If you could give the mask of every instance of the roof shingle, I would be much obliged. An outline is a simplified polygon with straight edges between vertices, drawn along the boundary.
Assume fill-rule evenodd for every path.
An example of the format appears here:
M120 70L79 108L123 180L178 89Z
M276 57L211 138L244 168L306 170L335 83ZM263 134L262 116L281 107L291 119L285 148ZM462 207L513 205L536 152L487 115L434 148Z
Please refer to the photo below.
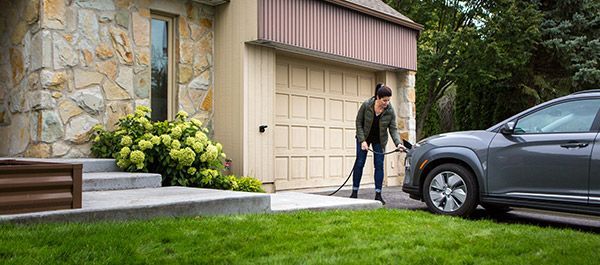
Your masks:
M344 0L344 1L356 4L388 15L407 21L415 23L412 20L400 13L388 5L386 4L381 0Z

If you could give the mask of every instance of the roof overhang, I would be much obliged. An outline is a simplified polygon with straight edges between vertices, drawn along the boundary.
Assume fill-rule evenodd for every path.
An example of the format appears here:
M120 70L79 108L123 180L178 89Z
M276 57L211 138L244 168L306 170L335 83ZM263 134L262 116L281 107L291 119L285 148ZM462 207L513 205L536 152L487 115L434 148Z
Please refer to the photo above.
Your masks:
M193 0L191 1L195 2L208 5L215 6L229 2L231 1L229 0Z
M272 41L260 40L255 41L251 41L246 43L253 44L273 48L279 51L290 53L302 56L307 56L317 58L360 67L365 68L382 71L396 71L407 70L394 66L376 63L371 62L333 54L304 48L277 42Z
M360 5L344 0L325 0L325 1L332 3L363 13L397 24L416 30L421 31L425 28L421 25L412 21L406 20L396 17L390 15L364 6Z

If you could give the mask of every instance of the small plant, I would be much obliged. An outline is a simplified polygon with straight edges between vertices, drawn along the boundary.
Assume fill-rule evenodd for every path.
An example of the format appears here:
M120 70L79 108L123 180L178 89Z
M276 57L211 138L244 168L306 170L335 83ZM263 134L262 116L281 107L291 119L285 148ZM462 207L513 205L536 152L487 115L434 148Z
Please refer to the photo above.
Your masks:
M221 172L224 168L224 162L227 156L223 153L221 144L213 141L207 136L208 129L202 126L201 122L194 118L187 120L188 114L183 111L177 113L175 120L154 122L149 121L150 109L144 106L138 106L135 112L119 119L116 130L112 132L104 130L101 125L94 126L91 153L97 157L110 158L115 158L119 167L130 172L154 172L159 173L163 176L162 183L166 186L187 186L246 191L263 192L260 181L256 179L238 178L232 175L225 176Z
M263 188L262 187L262 183L257 179L252 177L246 176L242 176L241 178L237 179L238 190L241 190L251 192L265 192Z

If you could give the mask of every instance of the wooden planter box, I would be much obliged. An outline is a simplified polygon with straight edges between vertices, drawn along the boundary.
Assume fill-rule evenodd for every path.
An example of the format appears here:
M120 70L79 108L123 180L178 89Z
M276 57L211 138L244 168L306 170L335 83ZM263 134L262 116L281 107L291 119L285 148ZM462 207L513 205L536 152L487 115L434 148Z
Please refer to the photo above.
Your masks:
M11 159L9 160L0 160L0 214L11 214L52 210L81 208L82 204L82 164L76 164L54 163L49 162L18 160Z

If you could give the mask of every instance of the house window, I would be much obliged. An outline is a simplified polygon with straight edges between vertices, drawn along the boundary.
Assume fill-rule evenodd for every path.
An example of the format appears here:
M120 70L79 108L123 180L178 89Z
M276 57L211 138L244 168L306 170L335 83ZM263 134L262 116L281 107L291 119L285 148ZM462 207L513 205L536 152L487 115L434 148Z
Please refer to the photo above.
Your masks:
M174 115L174 108L175 104L174 99L174 73L175 67L174 54L174 18L160 14L152 14L151 31L151 79L150 106L152 111L151 120L158 121L172 119Z

